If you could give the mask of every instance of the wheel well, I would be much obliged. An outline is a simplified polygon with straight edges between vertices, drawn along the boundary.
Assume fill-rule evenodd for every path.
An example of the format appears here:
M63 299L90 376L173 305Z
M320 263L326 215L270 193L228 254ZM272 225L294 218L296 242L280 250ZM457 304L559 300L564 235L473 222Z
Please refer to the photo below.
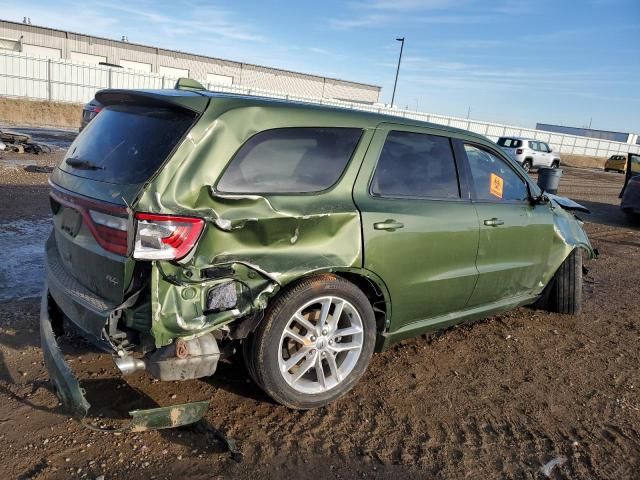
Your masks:
M355 285L366 295L370 302L374 312L378 331L384 331L387 325L388 314L387 309L387 304L383 293L375 282L365 276L351 272L335 272L335 275L342 277Z
M334 275L350 282L360 289L368 299L374 312L377 330L382 333L387 327L388 314L387 303L384 294L376 283L372 280L363 275L357 273L342 271L328 273ZM230 336L233 339L242 339L246 337L255 330L264 317L265 311L259 311L236 322L232 325ZM269 300L271 302L276 296L280 295L294 284L303 279L311 278L329 274L326 272L317 273L301 278L286 285L274 297Z

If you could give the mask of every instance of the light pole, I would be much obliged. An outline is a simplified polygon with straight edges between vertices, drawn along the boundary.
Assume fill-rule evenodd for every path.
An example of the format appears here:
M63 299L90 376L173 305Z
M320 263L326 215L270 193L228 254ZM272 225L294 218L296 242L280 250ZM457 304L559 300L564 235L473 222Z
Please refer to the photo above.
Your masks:
M396 38L396 42L397 41L401 42L401 46L398 63L397 68L394 85L391 103L391 107L393 107L394 102L397 83L402 56L403 48L405 40L405 39L406 38L402 37L400 38Z

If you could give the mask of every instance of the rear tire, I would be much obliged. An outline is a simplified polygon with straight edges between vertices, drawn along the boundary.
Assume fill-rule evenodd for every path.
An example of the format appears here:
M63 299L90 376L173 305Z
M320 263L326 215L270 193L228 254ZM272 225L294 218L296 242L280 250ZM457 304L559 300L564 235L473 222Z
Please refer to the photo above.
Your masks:
M346 280L334 275L323 275L300 281L288 289L270 305L264 319L258 328L245 355L252 358L250 365L261 388L277 402L294 409L308 409L324 406L347 393L363 375L373 353L376 335L376 324L373 310L368 299L360 289Z
M549 294L548 307L549 311L565 314L577 315L582 311L582 293L583 289L582 266L582 252L578 249L574 249L565 260L556 272L554 276Z
M530 172L532 167L532 163L531 160L525 160L522 165L523 169L528 173Z

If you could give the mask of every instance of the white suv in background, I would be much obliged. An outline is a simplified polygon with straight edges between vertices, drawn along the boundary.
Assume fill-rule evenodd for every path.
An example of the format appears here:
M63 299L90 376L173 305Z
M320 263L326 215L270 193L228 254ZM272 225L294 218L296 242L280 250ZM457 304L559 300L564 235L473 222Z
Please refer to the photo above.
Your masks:
M531 169L543 167L558 168L560 165L560 156L551 149L547 143L538 140L516 137L499 137L497 143L503 150L515 160L522 165L525 171L529 172Z

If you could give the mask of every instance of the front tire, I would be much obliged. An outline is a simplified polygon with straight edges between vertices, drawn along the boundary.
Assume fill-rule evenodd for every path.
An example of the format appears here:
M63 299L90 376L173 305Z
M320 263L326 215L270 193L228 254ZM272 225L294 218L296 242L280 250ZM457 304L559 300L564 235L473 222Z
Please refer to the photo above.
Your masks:
M574 249L562 264L555 274L551 286L548 304L548 309L553 312L576 315L580 313L582 309L583 278L582 275L582 255L580 249Z
M531 160L525 160L522 165L523 169L528 173L530 172L532 167L532 163Z
M363 375L373 353L376 333L375 317L369 301L362 291L353 284L335 275L323 275L301 281L289 288L270 305L263 321L255 333L250 354L252 359L251 365L257 382L270 397L287 407L297 409L308 409L324 406L346 394Z

